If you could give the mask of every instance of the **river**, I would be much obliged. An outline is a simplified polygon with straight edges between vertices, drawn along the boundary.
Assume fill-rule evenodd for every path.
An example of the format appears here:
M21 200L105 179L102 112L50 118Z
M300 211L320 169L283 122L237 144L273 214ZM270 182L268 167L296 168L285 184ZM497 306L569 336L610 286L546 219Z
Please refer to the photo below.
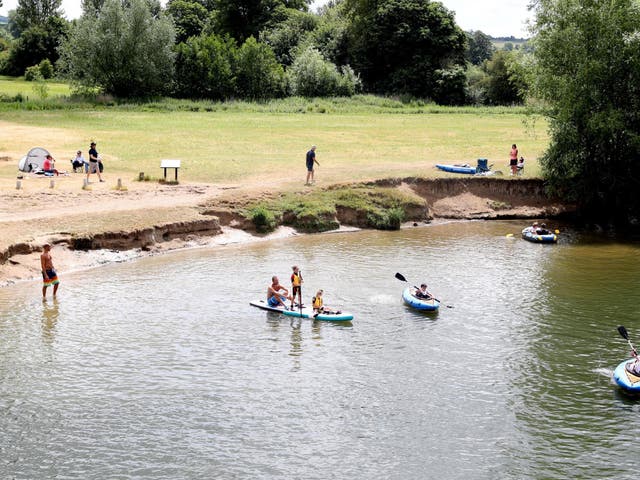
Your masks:
M41 302L38 282L25 282L0 290L0 478L165 479L227 478L232 479L410 479L635 478L636 433L640 430L640 403L621 394L611 383L611 371L630 351L615 329L622 323L640 345L640 259L638 243L564 228L558 245L534 245L518 238L522 222L495 221L454 223L389 232L365 232L311 235L249 244L190 250L61 276L60 299ZM293 263L301 267L305 300L322 287L326 304L354 312L355 320L344 324L291 319L251 307L248 300L262 298L272 274L287 285ZM416 312L401 304L401 290L407 285L393 277L399 271L412 283L425 281L444 304L435 315Z

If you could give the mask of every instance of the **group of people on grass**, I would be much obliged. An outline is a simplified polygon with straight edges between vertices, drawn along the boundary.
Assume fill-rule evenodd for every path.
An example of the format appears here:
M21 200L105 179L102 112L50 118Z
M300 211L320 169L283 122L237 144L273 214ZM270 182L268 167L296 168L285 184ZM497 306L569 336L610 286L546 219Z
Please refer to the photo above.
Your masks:
M96 149L96 143L92 141L88 152L89 156L88 162L84 157L81 150L78 150L75 158L70 161L74 172L82 172L84 170L87 176L87 181L89 181L90 175L93 173L97 174L100 182L105 182L101 175L104 168L102 161ZM42 169L45 174L54 175L59 175L60 173L55 167L55 159L49 154L47 154L43 163Z
M302 297L302 287L303 279L299 267L294 265L292 268L291 281L291 295L287 288L280 284L277 276L272 276L272 282L267 289L267 302L269 306L286 310L291 310L304 307ZM326 313L341 313L324 305L323 298L323 290L320 288L312 298L312 306L314 314ZM289 307L286 303L290 303Z

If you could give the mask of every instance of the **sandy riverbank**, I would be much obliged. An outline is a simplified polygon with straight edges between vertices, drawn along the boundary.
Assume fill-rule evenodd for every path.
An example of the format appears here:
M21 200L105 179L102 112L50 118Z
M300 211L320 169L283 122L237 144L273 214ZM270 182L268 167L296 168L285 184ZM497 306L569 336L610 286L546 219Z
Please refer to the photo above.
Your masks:
M275 184L267 193L261 185L215 185L184 182L178 185L167 185L151 182L123 181L123 190L115 190L117 179L108 177L105 183L91 183L90 189L82 190L83 174L54 177L54 185L51 189L51 178L23 177L21 189L16 189L16 180L0 179L0 286L40 278L39 256L42 244L52 242L54 262L59 274L181 249L254 241L298 234L290 227L281 227L269 235L256 235L247 222L239 222L238 209L248 201L278 191ZM539 185L528 180L528 184L511 182L493 183L456 180L443 183L415 179L408 181L393 181L395 188L410 189L425 199L424 218L409 219L420 222L436 219L522 218L541 217L562 213L566 208L541 197ZM351 228L348 218L339 218L343 230ZM511 204L505 203L506 197L511 198Z

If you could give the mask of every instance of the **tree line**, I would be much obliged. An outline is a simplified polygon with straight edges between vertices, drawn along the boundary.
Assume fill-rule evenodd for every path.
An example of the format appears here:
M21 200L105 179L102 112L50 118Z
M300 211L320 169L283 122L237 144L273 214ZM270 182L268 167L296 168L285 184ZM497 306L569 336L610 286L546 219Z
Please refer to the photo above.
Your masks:
M513 104L522 102L526 93L526 81L518 66L526 52L497 51L488 36L481 32L463 32L455 22L454 14L439 2L426 0L334 0L315 13L309 11L309 0L170 0L163 9L158 0L82 0L82 17L70 22L63 18L60 0L19 0L16 10L9 13L9 32L0 33L0 74L35 78L53 75L70 80L80 91L93 89L122 98L138 98L165 95L182 98L223 100L232 98L264 99L288 96L349 96L359 92L427 99L440 104Z
M82 18L68 23L60 14L60 0L19 0L17 9L9 14L9 31L0 30L0 71L12 75L29 75L35 78L56 74L72 81L78 88L126 97L165 95L193 99L268 98L287 96L351 95L357 92L425 99L444 104L526 104L549 119L550 145L540 160L549 191L578 204L586 219L640 227L640 175L636 173L640 150L640 0L537 0L530 5L535 16L531 40L522 45L509 37L501 50L483 32L464 32L456 25L454 15L439 2L426 0L334 0L316 13L309 12L308 0L170 0L163 9L157 0L83 0Z

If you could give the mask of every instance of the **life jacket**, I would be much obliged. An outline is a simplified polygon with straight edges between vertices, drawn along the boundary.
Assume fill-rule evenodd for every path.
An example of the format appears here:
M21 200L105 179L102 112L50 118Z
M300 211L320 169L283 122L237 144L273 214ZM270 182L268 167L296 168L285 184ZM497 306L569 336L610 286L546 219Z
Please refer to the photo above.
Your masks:
M312 302L313 300L313 307L314 309L318 309L322 307L323 305L323 301L322 297L313 297Z
M292 285L295 286L300 286L301 284L301 278L299 274L293 273L291 276Z

